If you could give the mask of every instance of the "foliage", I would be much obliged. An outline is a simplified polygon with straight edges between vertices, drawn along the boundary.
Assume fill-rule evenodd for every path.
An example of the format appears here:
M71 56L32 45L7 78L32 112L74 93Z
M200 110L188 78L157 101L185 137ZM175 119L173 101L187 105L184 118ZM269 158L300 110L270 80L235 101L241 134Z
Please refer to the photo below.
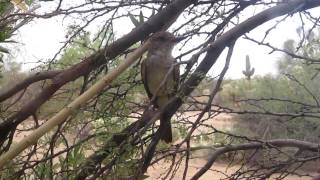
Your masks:
M236 125L234 131L243 135L251 134L251 138L264 138L268 139L281 138L291 138L318 142L320 136L319 132L320 122L315 118L307 116L300 116L299 112L316 115L315 109L319 104L320 94L318 90L320 88L319 64L308 64L301 60L285 55L278 63L278 67L281 74L275 75L257 76L251 80L250 89L246 90L247 84L242 80L230 80L225 82L224 86L226 91L222 92L224 99L228 99L227 97L234 96L232 101L237 101L241 103L240 110L249 112L242 115L238 115L239 121ZM319 57L320 54L318 50L320 37L319 36L311 40L302 48L300 53L312 57ZM287 50L293 52L295 41L289 40L283 44ZM224 104L228 106L235 104L229 101ZM280 116L276 114L288 114L287 116ZM290 114L297 114L292 116Z
M71 122L64 126L64 130L71 138L67 141L76 142L86 139L89 135L97 135L94 140L88 140L72 149L66 156L59 156L59 162L55 163L55 166L60 168L51 170L57 171L61 168L71 171L75 171L82 164L82 160L93 150L92 147L101 145L105 142L112 138L113 134L119 132L127 126L132 119L128 118L134 109L130 108L135 102L140 103L144 97L143 87L137 78L139 72L137 68L133 68L124 73L111 83L95 100L84 107L85 111L80 111L74 112ZM87 78L86 86L90 86L93 84L110 69L118 65L122 57L114 59L102 72L95 72L100 75L94 74L85 78L78 79L72 83L70 83L61 90L57 92L57 95L41 107L38 114L38 119L43 119L60 110L61 109L80 94L83 87L83 82ZM83 32L64 50L60 58L51 65L56 69L63 69L72 66L91 53L98 50L100 44L103 39L99 38L93 40L88 32ZM136 161L138 156L135 147L130 145L126 149L121 156L116 165L111 173L110 177L119 178L123 176L128 176L134 173L137 165ZM39 178L45 178L52 173L57 172L51 172L50 167L43 162L36 166L39 172ZM119 155L119 148L113 146L111 155L104 160L103 164L112 163L113 157ZM60 138L56 140L55 146L69 146L69 143ZM67 174L61 174L70 178L74 177L75 173ZM127 102L133 102L132 104Z
M10 29L12 28L10 24L0 23L0 79L3 75L2 76L3 66L3 62L4 64L3 57L3 53L9 53L9 50L1 45L1 43L5 41L6 39L10 38ZM12 7L12 6L9 1L1 1L0 4L0 18L5 14L9 12Z
M135 16L130 13L128 13L128 15L131 21L134 25L136 27L137 27L142 24L146 21L142 11L140 11L138 18L139 18L138 20ZM155 10L153 8L151 15L152 16L155 14Z
M3 75L1 74L3 73L4 65L4 55L10 53L10 49L2 45L6 45L6 43L11 43L15 41L7 41L13 36L15 31L16 31L26 23L27 23L29 18L22 20L18 18L9 18L0 22L0 79ZM15 11L14 7L16 7L21 10L26 11L28 10L28 6L30 6L33 2L33 0L22 1L18 0L10 0L12 1L7 0L3 0L1 1L0 2L0 18L4 18L9 15L15 13Z
M151 166L160 166L157 179L174 178L182 168L185 177L189 178L194 159L208 160L205 165L198 167L197 174L211 169L216 172L214 161L223 157L223 163L229 162L228 168L236 163L237 169L233 174L226 171L221 173L228 179L268 179L275 173L281 173L280 177L298 173L292 167L319 158L315 147L319 141L317 136L319 124L317 120L318 112L319 81L314 59L319 55L316 48L317 32L306 36L305 28L297 29L303 43L288 41L285 46L288 52L309 57L303 61L285 55L279 63L279 75L253 76L254 70L250 64L249 56L246 57L245 78L237 80L225 80L220 88L224 73L216 77L205 77L223 51L229 49L227 63L235 40L280 14L293 14L300 11L301 21L307 20L315 24L316 17L307 10L320 2L307 1L298 8L292 5L297 2L285 1L280 3L276 1L200 1L196 2L189 0L165 1L100 1L88 0L70 2L66 1L57 1L51 2L54 6L35 13L18 13L3 19L17 18L20 22L24 18L51 19L57 17L62 19L63 25L71 20L64 44L55 57L38 68L46 77L21 87L1 105L0 140L0 154L5 152L15 142L17 134L30 133L63 108L68 112L70 102L78 98L101 77L118 67L125 57L137 48L138 42L142 42L154 32L172 25L168 31L187 38L176 46L179 54L177 58L182 73L180 91L174 95L169 106L162 110L153 107L148 99L141 83L140 70L140 61L115 79L85 104L73 111L67 119L60 119L60 124L38 140L36 144L18 155L10 164L6 164L2 177L9 179L29 178L42 179L86 179L77 177L80 174L92 179L133 179L133 175L141 176ZM174 140L173 144L166 144L159 141L161 133L161 123L150 120L159 112L161 116L171 116ZM17 68L12 64L12 75L8 70L2 87L28 75L20 72L14 72ZM266 31L264 39L256 44L272 47L267 41L269 33L290 16L286 16ZM301 144L287 148L292 143L284 138L301 139L304 152L296 152L291 149L300 149ZM122 20L133 23L136 28L130 32L124 25L117 29ZM259 156L258 166L251 165L249 160L256 151ZM245 10L255 8L260 12L247 19ZM282 138L279 145L264 141ZM11 30L15 30L15 26L11 26L3 36L9 37ZM19 96L21 91L26 92L16 103L13 98ZM147 12L160 12L150 14L155 18L148 18ZM230 117L230 120L220 119L220 115ZM198 152L206 152L205 156L198 156ZM128 35L123 35L123 30L127 30ZM195 174L192 179L200 179ZM31 1L22 1L29 5ZM214 100L210 106L208 100ZM224 71L230 64L226 63ZM280 5L283 8L272 8ZM251 40L247 35L245 40ZM223 122L228 127L222 127ZM266 10L260 7L271 8Z
M140 11L139 18L139 20L138 20L130 13L128 14L131 21L136 27L139 26L139 25L144 23L144 17L142 11Z

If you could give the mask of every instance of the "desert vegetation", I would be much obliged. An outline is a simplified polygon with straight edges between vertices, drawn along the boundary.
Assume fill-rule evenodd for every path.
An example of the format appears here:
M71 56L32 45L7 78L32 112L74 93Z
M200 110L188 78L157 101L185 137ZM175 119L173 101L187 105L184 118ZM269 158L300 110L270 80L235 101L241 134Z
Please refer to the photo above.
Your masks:
M310 179L318 175L320 164L319 154L320 148L320 91L319 58L320 52L319 1L296 0L288 1L260 1L178 0L158 1L154 0L72 1L55 0L49 1L23 0L0 1L0 179L206 179ZM180 68L180 79L178 91L163 109L154 109L141 81L140 63L147 57L144 52L148 50L150 36L158 31L168 31L177 36L185 37L175 48L174 55ZM52 19L62 23L65 29L65 39L55 54L44 59L40 59L27 70L28 63L17 62L20 41L25 37L18 37L26 26ZM274 73L261 74L256 66L260 61L249 54L253 48L266 48L273 53L280 53ZM268 39L277 28L291 19L298 19L294 37L283 42L278 46ZM162 129L158 119L163 116L171 117L173 142L168 144L160 140ZM234 61L242 61L241 78L225 77ZM248 53L242 57L233 55L237 47ZM264 36L252 38L250 32L258 29ZM223 62L215 77L211 71L217 66L217 60ZM253 47L243 47L239 41L249 41ZM42 46L48 46L44 38Z

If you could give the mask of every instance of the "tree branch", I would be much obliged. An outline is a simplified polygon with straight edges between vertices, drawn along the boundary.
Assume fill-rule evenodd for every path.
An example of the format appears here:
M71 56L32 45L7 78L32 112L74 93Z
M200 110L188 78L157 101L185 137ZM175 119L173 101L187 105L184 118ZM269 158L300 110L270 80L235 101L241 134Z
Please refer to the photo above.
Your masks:
M39 72L32 75L28 77L14 86L0 92L0 102L1 102L9 98L14 95L18 92L26 88L33 83L43 80L47 79L51 79L63 71L57 70L52 70L54 71L49 71Z
M298 148L302 150L306 150L314 152L318 152L320 148L320 144L317 144L298 140L292 139L275 139L277 140L273 140L262 142L254 142L236 145L229 145L215 149L215 152L213 152L206 164L190 179L194 180L198 179L211 167L218 157L225 153L233 151L246 150L257 149L261 149L265 147L272 148L276 148L289 147Z
M134 29L129 33L116 41L110 45L87 58L81 62L63 71L53 78L49 86L45 87L39 95L32 100L31 100L21 108L21 110L9 117L2 123L0 125L0 145L4 143L9 133L20 123L35 112L41 105L51 98L52 95L65 84L89 73L93 70L99 67L104 64L110 59L114 58L126 49L133 45L135 43L143 40L151 33L158 31L161 29L166 28L166 25L175 20L178 15L187 7L196 0L176 0L170 4L165 8L157 14L153 16L147 21Z
M197 86L205 76L205 75L213 65L225 47L231 44L238 38L251 30L272 19L285 14L293 12L299 4L302 12L302 10L313 8L320 5L320 2L309 1L303 0L296 0L286 4L282 4L275 7L270 8L243 22L238 25L221 36L215 41L206 48L207 54L202 61L198 67L195 71L186 82L182 84L177 95L173 98L170 101L160 114L163 116L172 116L183 103L183 98L189 95ZM101 154L99 154L93 155L87 159L85 164L93 164L98 162L102 162L103 159L108 156L108 153ZM79 170L87 176L93 171L88 171L88 166L84 166ZM106 146L96 152L109 152ZM98 157L99 161L95 158ZM142 128L143 126L138 127ZM247 6L250 4L246 4Z

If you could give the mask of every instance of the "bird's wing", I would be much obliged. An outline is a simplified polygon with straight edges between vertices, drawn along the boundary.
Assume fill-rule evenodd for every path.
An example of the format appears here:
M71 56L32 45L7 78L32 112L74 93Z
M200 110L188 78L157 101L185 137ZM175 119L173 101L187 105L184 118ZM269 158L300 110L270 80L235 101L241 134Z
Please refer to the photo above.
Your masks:
M144 85L144 87L146 91L149 98L152 99L153 96L150 91L148 85L147 72L146 74L147 70L146 59L144 59L141 64L141 75L142 81Z
M176 65L174 68L173 73L174 87L174 93L176 93L178 89L178 87L180 83L180 72L179 65Z

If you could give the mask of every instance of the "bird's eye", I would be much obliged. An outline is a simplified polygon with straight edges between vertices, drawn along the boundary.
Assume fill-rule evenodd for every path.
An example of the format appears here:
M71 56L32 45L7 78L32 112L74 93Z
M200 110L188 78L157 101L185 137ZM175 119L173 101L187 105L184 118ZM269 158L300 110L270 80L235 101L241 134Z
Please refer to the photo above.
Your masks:
M161 41L165 41L165 37L158 37L158 40Z

